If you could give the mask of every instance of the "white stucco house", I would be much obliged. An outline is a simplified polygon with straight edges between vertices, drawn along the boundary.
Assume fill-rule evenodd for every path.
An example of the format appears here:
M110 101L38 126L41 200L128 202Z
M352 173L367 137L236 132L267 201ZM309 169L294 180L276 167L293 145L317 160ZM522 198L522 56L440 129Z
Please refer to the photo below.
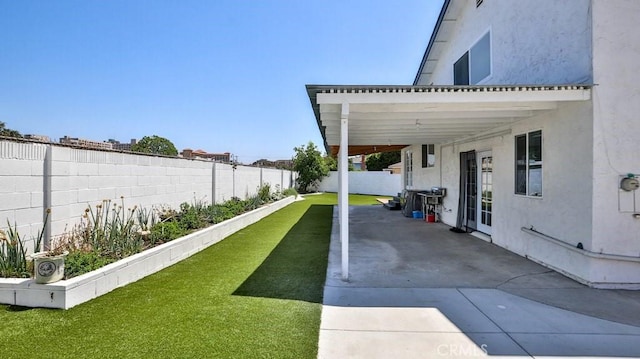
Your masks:
M445 0L439 17L413 84L393 86L307 85L307 90L327 149L339 154L341 174L340 193L347 194L346 157L352 154L402 148L404 188L420 190L438 186L448 189L438 215L443 223L469 232L593 287L640 289L640 194L636 181L640 174L640 36L636 33L640 18L640 0L483 0ZM348 278L348 211L340 210L341 235L343 248L343 278ZM340 195L339 208L347 208L346 195Z

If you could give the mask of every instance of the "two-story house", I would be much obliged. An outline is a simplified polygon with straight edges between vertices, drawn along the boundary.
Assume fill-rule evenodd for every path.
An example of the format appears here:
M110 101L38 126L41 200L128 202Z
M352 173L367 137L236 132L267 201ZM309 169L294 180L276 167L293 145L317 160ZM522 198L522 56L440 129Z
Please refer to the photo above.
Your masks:
M404 188L417 190L440 186L449 190L438 212L441 222L491 242L594 287L640 289L640 192L637 188L640 169L640 38L636 31L640 18L640 1L632 0L483 0L446 0L412 85L396 86L307 85L307 89L327 150L338 151L343 169L346 156L364 151L373 152L402 146ZM344 251L348 252L348 227L340 228ZM341 175L341 193L348 192L346 169ZM348 254L343 261L343 277L348 277ZM340 211L340 223L348 223L348 211ZM347 207L346 196L341 196L340 207Z

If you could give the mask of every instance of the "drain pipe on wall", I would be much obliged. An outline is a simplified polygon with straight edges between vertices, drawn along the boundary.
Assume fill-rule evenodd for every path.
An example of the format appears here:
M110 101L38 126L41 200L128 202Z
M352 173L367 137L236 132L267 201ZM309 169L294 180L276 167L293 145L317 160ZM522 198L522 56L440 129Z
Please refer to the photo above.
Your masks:
M601 253L594 252L581 248L583 243L580 243L576 246L571 245L566 242L538 231L532 226L530 228L520 227L523 232L527 233L561 246L572 251L579 253L592 258L615 260L627 261L632 262L640 262L640 257L631 256L615 254Z
M43 207L44 211L43 216L43 220L47 220L48 215L47 212L51 210L52 204L51 192L52 186L52 146L50 144L46 149L43 167ZM45 224L43 243L40 245L43 247L36 249L41 251L50 249L51 241L51 222L53 221L50 216Z
M442 150L443 146L440 147L439 160L439 173L440 181L439 186L442 187L443 187L443 167L442 169L443 163L442 155L443 151Z

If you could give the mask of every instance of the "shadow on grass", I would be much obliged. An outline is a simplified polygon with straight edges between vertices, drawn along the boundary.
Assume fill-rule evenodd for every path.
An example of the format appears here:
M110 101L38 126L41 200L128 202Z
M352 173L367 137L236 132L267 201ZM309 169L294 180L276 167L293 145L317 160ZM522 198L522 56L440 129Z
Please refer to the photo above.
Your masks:
M326 275L332 220L333 205L311 205L305 213L283 238L265 260L236 290L232 295L297 300L322 304L323 290Z
M21 312L30 310L34 309L36 309L31 307L12 305L10 305L6 307L6 311L9 312Z

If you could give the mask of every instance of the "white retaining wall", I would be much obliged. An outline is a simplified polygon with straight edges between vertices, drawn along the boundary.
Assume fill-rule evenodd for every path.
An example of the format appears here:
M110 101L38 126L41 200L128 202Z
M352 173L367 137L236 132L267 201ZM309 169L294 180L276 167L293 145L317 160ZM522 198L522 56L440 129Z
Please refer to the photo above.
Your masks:
M181 261L202 250L224 239L234 233L254 223L294 202L295 198L292 196L276 202L169 242L118 261L96 270L77 277L50 284L37 284L34 279L12 278L0 279L0 303L14 305L30 307L41 307L67 309L105 294L115 289L136 281Z
M389 196L394 196L402 191L401 174L394 174L384 171L349 171L349 193L356 194L384 195ZM322 192L338 192L338 171L331 171L329 175L330 176L323 178L317 189Z
M14 141L0 138L0 229L6 229L7 221L18 224L18 231L25 239L34 238L42 227L46 207L51 209L50 225L48 231L50 236L59 235L76 224L89 204L93 206L105 200L124 206L125 210L136 205L146 207L162 205L177 208L180 203L201 200L209 203L226 201L232 197L244 198L254 194L262 183L269 183L274 191L278 185L280 190L292 187L294 175L289 171L242 166L238 166L234 169L232 165L199 160L141 155L111 151L98 151L46 144ZM31 248L34 244L28 240L28 244Z

